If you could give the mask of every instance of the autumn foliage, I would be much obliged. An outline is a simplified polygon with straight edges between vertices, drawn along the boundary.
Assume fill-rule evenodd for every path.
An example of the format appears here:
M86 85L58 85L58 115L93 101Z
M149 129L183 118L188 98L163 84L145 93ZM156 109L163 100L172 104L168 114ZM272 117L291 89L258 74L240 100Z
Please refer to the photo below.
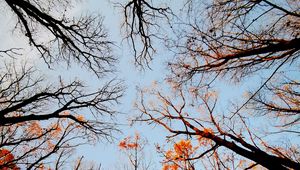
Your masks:
M167 160L174 161L165 165L164 169L188 169L193 167L180 167L178 162L186 160L186 164L194 160L198 167L205 169L251 169L256 168L279 169L300 169L299 140L299 56L300 45L299 0L272 1L268 0L249 0L231 1L215 0L202 2L190 0L183 3L177 14L176 8L170 16L166 11L152 4L151 10L166 15L160 21L167 20L167 31L161 37L157 36L171 53L172 57L168 62L168 73L159 87L141 88L136 108L141 113L136 120L157 125L171 133L167 136L168 141L175 141L180 136L188 139L193 143L198 143L197 149L191 158L191 150L180 149L179 145L188 147L187 142L183 142L165 153ZM151 23L140 17L139 22L147 26L145 30L151 30ZM136 14L136 19L140 16L146 16L150 12L141 10L141 14ZM131 31L135 31L134 22ZM141 31L137 36L143 36Z
M281 170L300 169L300 145L299 141L300 117L300 68L300 0L214 0L202 1L196 0L174 1L130 0L124 1L114 0L114 4L122 8L124 16L120 22L123 31L122 38L127 39L133 53L135 65L143 69L151 68L151 61L159 54L161 63L167 63L165 67L165 75L160 82L154 81L153 86L149 88L144 87L138 88L138 96L135 106L138 114L133 118L134 122L141 122L159 127L167 132L166 141L157 145L157 151L162 157L162 170L224 169L246 169L263 168ZM14 32L10 35L24 42L24 47L16 47L17 43L1 42L0 54L0 170L39 169L80 169L89 169L81 156L75 163L69 160L77 147L86 144L95 144L101 139L111 140L113 133L119 129L112 118L118 118L115 107L124 91L124 82L112 77L120 65L116 65L118 58L114 54L123 54L127 52L113 51L114 46L103 24L103 16L93 14L75 15L72 9L80 1L64 0L3 0L0 5L2 17L11 19L5 28ZM150 169L143 165L145 140L138 133L125 138L118 143L119 150L125 155L131 169ZM80 80L81 73L70 78L67 72L73 72L72 68L88 70L87 82ZM35 62L28 64L19 63L19 58L23 60L27 55L33 57ZM49 73L43 67L54 75L40 75L41 72ZM48 79L48 76L58 77L57 80Z
M173 146L173 148L166 151L159 150L157 151L164 154L165 160L163 161L163 165L162 169L164 170L168 170L187 169L191 169L194 167L193 166L189 160L189 159L193 157L193 155L197 149L199 147L193 147L191 141L192 140L185 140L181 139L180 141L176 142Z
M138 133L137 132L133 138L131 137L127 137L120 141L118 146L119 146L120 149L125 150L134 150L140 147L139 141L140 139L140 137Z
M5 149L0 149L0 169L3 170L20 170L19 166L18 168L17 166L14 162L14 156L9 150Z
M124 165L124 166L134 170L143 169L148 169L150 165L149 164L149 163L145 157L143 148L144 149L147 143L145 139L141 137L139 133L136 132L134 136L129 136L120 141L118 145L119 148L122 153L125 154L128 159L129 165Z

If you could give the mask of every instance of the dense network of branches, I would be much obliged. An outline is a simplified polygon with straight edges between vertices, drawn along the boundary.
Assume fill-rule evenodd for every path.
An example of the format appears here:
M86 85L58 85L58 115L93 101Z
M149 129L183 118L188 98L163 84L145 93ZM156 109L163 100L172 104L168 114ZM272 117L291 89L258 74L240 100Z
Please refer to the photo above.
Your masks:
M299 66L300 34L299 30L300 2L291 0L280 1L258 0L222 1L224 0L198 1L190 0L182 3L183 7L177 16L178 20L168 22L174 31L165 40L167 48L174 52L174 59L167 64L171 72L166 80L173 89L164 93L165 89L156 87L151 90L141 90L141 98L137 107L142 114L138 120L161 125L171 133L170 139L178 140L179 136L183 136L193 143L184 147L190 154L170 150L162 153L165 157L165 169L195 169L194 161L202 162L200 167L219 169L234 169L238 168L249 169L260 166L270 169L300 169L299 145L297 141L299 132ZM245 102L240 99L232 106L225 109L219 104L224 103L214 88L223 89L219 84L228 81L248 84L247 79L259 74L255 80L260 83L256 89L251 88L247 90ZM253 87L254 82L250 82Z
M156 50L153 44L153 39L162 37L158 36L160 27L159 23L159 19L164 18L168 18L168 14L172 14L171 13L170 9L166 7L155 7L152 3L152 1L140 0L132 0L123 5L119 3L124 9L124 20L123 27L125 27L125 38L128 39L131 45L134 52L135 62L136 65L143 68L143 67L148 66Z
M116 125L108 118L115 115L114 106L123 93L123 86L121 82L115 79L109 80L105 79L97 85L97 90L91 91L87 89L89 85L78 80L66 81L60 78L56 81L46 79L44 75L40 75L35 66L18 64L18 59L23 57L21 47L15 47L13 43L11 48L0 50L0 57L4 59L0 66L0 169L63 169L67 165L74 165L74 169L81 169L82 159L77 162L70 163L73 151L79 145L96 142L100 139L112 137L112 131L116 130ZM112 72L116 59L111 53L111 42L107 39L107 35L102 23L102 16L70 16L70 11L75 2L63 0L30 1L26 0L3 0L0 5L5 11L1 11L1 15L8 15L15 20L15 27L10 29L25 37L29 46L33 50L32 55L39 55L50 68L56 63L65 62L69 65L76 63L93 72L98 78Z
M29 45L37 49L47 64L56 63L60 61L65 61L68 65L74 61L81 64L88 69L100 76L103 72L111 72L113 64L116 59L112 56L110 47L111 43L107 38L107 34L103 26L101 16L68 16L69 9L75 2L60 0L49 0L41 2L39 1L15 0L6 0L3 2L10 7L10 11L6 11L16 18L16 24L15 28L19 30L22 34L28 38ZM44 39L41 38L45 33L46 35Z
M178 55L176 62L170 64L170 68L174 74L173 78L179 81L185 81L190 79L209 74L209 77L205 77L205 81L210 82L206 79L213 79L218 76L230 73L231 78L235 78L239 79L255 72L276 67L286 62L293 62L299 54L299 8L299 4L295 1L290 1L282 2L278 5L267 1L251 1L246 0L242 1L212 1L208 6L203 13L207 17L196 17L192 15L203 10L201 3L190 1L192 3L186 11L190 17L190 21L181 24L188 29L183 30L177 29L179 39L175 39L170 46Z
M300 0L273 1L269 0L211 0L205 1L187 0L175 2L182 5L182 9L172 9L178 7L163 1L158 3L150 0L130 0L121 5L124 12L123 24L125 35L133 49L136 65L143 67L148 66L156 50L156 43L164 44L174 55L173 59L168 61L169 76L165 79L171 88L161 88L157 85L151 89L142 89L137 107L141 114L136 120L158 125L169 131L168 141L175 144L168 150L158 145L157 150L163 157L163 170L178 169L192 170L199 167L209 169L250 169L255 167L273 169L300 169L299 132L299 118L300 92L299 75L300 23ZM17 66L13 64L0 63L0 169L37 169L50 168L62 169L76 146L96 141L99 137L110 137L115 125L104 120L103 115L114 115L113 105L122 96L123 88L120 82L112 80L100 84L98 90L91 92L86 91L85 84L77 80L68 82L61 79L49 85L48 81L37 75L34 67ZM111 43L108 39L100 16L72 16L68 13L73 3L69 0L3 0L0 5L5 6L5 15L11 15L16 20L14 29L26 38L29 46L37 52L49 67L64 60L70 66L74 61L93 72L98 78L112 72L116 59L111 53ZM245 99L239 98L232 106L226 105L226 110L222 106L226 102L222 101L223 87L219 84L229 82L248 83ZM138 168L137 152L139 148L137 136L134 141L125 140L119 145L129 152L133 167ZM6 49L0 49L0 57L5 58L23 57L19 47L13 47ZM82 158L75 164L74 169L80 169ZM248 82L254 78L257 82Z

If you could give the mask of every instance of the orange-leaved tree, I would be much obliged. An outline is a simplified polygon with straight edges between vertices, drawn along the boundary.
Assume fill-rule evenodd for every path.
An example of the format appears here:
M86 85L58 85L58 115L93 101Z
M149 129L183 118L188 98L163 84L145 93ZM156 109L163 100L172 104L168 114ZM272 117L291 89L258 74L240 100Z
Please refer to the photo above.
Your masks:
M147 141L143 138L141 137L139 133L136 132L134 136L129 136L120 141L118 145L119 149L124 153L125 153L129 160L130 167L128 167L125 165L124 164L124 168L127 167L127 168L136 170L141 169L145 170L150 169L150 163L151 163L148 159L147 163L145 160L147 160L145 157L144 149L147 143Z
M186 140L182 139L175 143L174 142L173 148L165 151L161 147L157 147L159 153L163 154L163 155L165 158L164 162L163 160L163 165L162 169L165 170L174 170L183 169L194 170L195 168L191 158L193 158L194 152L195 154L198 148L199 147L194 147L190 140Z

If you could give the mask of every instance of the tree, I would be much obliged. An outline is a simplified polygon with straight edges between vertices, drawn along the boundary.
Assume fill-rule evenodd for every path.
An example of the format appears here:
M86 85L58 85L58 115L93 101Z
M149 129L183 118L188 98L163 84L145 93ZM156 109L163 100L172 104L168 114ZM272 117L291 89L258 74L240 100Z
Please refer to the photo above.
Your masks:
M163 40L168 48L175 53L173 62L169 62L168 67L171 72L166 80L173 89L168 91L163 88L155 88L151 90L141 90L140 102L137 107L142 114L139 120L160 125L171 133L170 138L176 140L182 135L199 145L199 154L192 158L185 159L200 160L202 167L214 167L214 169L233 169L240 168L249 169L259 166L270 169L300 169L300 157L298 148L299 120L299 51L300 47L299 30L299 1L284 1L276 2L265 0L252 0L231 1L215 0L203 2L189 0L184 3L180 14L176 16L174 20L167 20L173 32ZM218 99L222 99L218 94L215 87L222 89L219 84L225 82L250 83L246 80L253 77L262 82L254 91L249 89L244 103L238 102L225 110L218 104ZM145 15L153 11L160 12L159 8L144 9L140 6ZM151 24L138 17L140 22L151 28ZM268 125L266 129L261 127ZM275 140L280 139L280 143ZM282 139L284 135L286 140Z
M146 170L150 168L151 162L145 158L145 156L144 149L147 143L147 141L143 138L141 138L140 134L136 132L134 137L129 136L120 141L118 147L119 145L119 149L128 157L129 163L130 166L128 168L125 164L123 168L124 169L132 169L137 170L139 169ZM145 161L146 159L147 161L147 162Z
M169 170L169 169L173 170L182 169L189 169L194 170L195 168L191 158L195 157L193 155L196 151L199 148L197 147L193 147L193 146L190 140L185 140L181 139L180 141L175 143L173 146L173 148L166 151L164 150L162 150L160 146L157 148L159 153L163 154L163 155L165 158L164 162L163 160L163 165L162 169L165 170Z
M60 61L65 61L68 65L73 61L79 63L99 76L103 73L111 71L112 65L116 59L111 53L111 42L107 40L107 34L103 26L101 16L90 16L68 17L68 12L72 6L72 1L54 0L50 0L43 2L39 2L35 1L31 2L24 0L20 1L14 0L13 1L5 0L5 5L9 6L11 15L15 16L17 22L15 28L28 38L28 43L38 51L47 64L54 63ZM40 38L40 33L47 33L49 39L45 40Z
M155 7L152 3L145 0L130 0L124 5L120 3L116 3L124 9L124 19L122 27L125 29L125 37L129 42L131 44L135 59L135 64L141 68L145 68L145 66L149 67L149 63L152 61L152 57L156 50L155 49L153 41L154 38L161 38L158 35L160 26L157 18L168 18L167 14L171 14L170 8L160 7Z
M45 78L37 73L35 66L25 65L20 66L15 61L9 60L1 64L0 77L1 82L0 97L0 127L1 131L0 144L0 169L44 169L49 168L62 169L68 162L67 160L76 147L83 144L96 142L98 139L111 137L111 132L116 129L115 124L106 120L105 116L114 116L116 112L113 106L123 94L123 84L116 79L108 80L100 85L98 90L87 92L86 84L77 79L69 83L59 78L56 83ZM14 31L26 37L30 47L37 52L48 66L52 69L55 63L66 62L67 66L75 62L83 66L94 73L99 78L113 72L116 59L111 52L111 44L103 27L101 16L87 16L71 17L67 15L74 2L62 0L32 1L22 0L6 0L1 2L4 7L6 15L11 15L16 19ZM23 55L19 47L12 47L8 49L0 49L0 57L11 58L19 58ZM48 39L42 38L41 34L46 34Z

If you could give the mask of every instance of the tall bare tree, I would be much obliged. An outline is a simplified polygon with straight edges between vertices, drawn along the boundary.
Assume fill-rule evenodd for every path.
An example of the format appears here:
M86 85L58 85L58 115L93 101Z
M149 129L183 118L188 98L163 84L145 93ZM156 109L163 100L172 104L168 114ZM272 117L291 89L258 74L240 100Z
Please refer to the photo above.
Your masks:
M135 64L142 68L148 67L156 50L155 51L154 39L160 39L159 33L160 25L159 19L164 18L168 18L168 14L171 14L170 8L166 7L156 7L152 1L140 0L130 0L124 5L119 2L115 2L124 9L124 19L122 27L125 29L125 38L128 39L129 43L132 47L135 59Z

